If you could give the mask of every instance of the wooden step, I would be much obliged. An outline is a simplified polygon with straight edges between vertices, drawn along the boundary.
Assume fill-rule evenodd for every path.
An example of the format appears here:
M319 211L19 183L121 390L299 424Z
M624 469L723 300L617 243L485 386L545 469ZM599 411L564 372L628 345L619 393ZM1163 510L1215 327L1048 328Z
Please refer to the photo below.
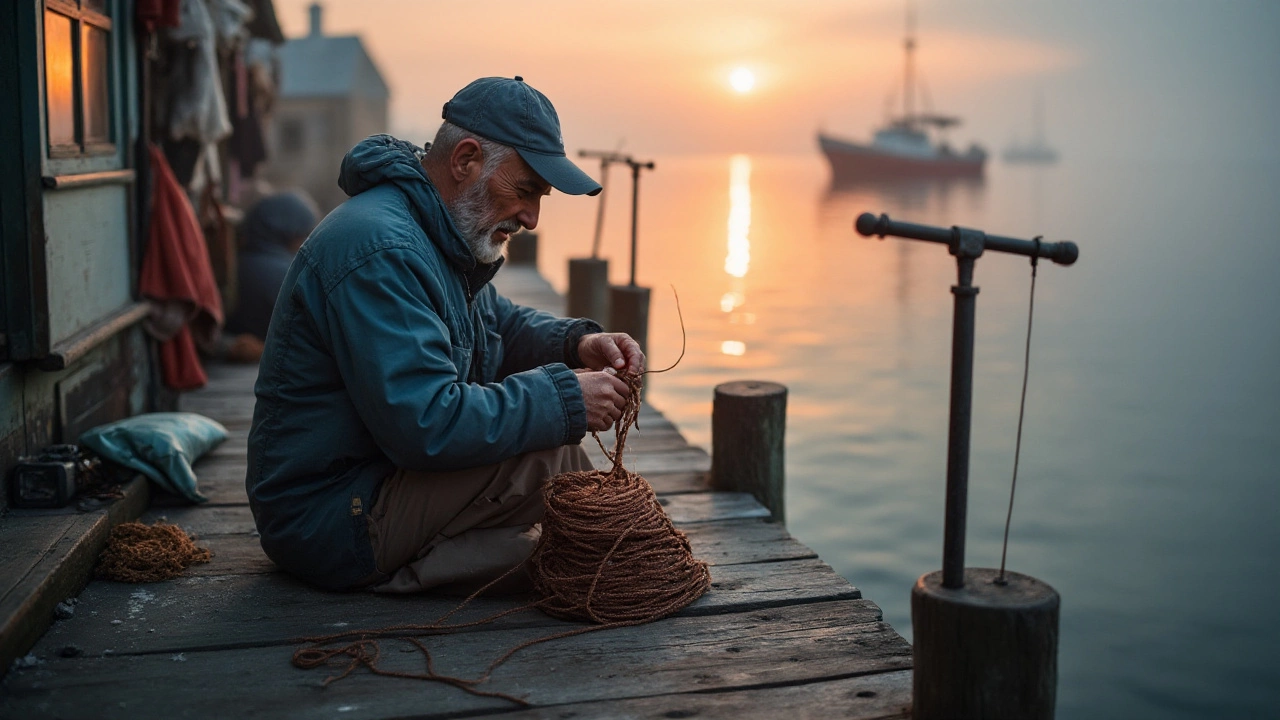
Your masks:
M0 521L0 621L0 676L9 669L15 659L25 655L53 622L55 605L67 599L75 597L89 581L94 566L112 527L138 517L147 508L149 491L146 479L138 476L123 486L123 497L102 509L81 513L70 507L54 510L10 510Z

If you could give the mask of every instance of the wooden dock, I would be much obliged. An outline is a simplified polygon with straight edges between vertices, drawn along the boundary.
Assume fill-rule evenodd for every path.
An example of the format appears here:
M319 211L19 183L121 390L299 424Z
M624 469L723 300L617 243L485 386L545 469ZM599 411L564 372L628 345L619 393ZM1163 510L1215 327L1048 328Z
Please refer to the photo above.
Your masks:
M142 519L175 521L213 551L214 559L169 582L136 585L93 581L80 593L73 617L56 622L31 651L38 663L9 671L0 686L0 718L287 718L435 718L498 715L508 718L687 717L909 718L911 698L911 646L881 618L880 609L794 538L750 495L709 491L709 456L648 405L628 441L637 470L652 483L671 519L688 535L696 556L712 564L713 589L683 612L652 624L581 635L534 646L513 656L481 687L526 698L529 709L500 699L475 696L443 684L376 676L362 671L324 688L327 669L299 670L289 662L300 638L357 629L430 622L456 605L459 598L322 592L280 573L260 550L244 489L247 435L252 415L255 367L211 367L209 387L183 397L183 408L210 416L226 425L232 437L196 465L201 490L212 499L206 506L151 507ZM441 673L471 678L515 644L574 626L529 610L479 627L426 639ZM508 266L495 282L516 301L560 312L564 302L531 267ZM423 656L392 640L383 640L383 666L421 673ZM520 599L480 598L457 619L477 619L519 603ZM603 456L587 437L594 462L604 467Z

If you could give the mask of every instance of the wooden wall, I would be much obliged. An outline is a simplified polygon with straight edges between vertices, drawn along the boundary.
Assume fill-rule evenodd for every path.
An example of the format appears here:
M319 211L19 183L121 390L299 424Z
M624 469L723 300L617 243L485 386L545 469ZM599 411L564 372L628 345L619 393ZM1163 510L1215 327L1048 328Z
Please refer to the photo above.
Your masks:
M140 327L136 325L109 339L66 369L52 372L40 370L34 363L0 364L0 467L6 482L0 509L8 506L7 480L9 471L22 455L33 453L50 444L76 441L81 433L97 425L147 411L153 390L150 386L151 366L148 343Z

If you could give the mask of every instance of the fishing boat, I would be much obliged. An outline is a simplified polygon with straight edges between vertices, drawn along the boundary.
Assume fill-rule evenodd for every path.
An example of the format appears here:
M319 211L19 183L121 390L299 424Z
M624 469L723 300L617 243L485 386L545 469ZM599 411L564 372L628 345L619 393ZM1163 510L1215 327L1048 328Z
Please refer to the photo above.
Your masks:
M932 178L977 177L982 175L987 155L986 150L975 144L960 153L943 139L934 139L945 131L960 124L960 119L952 116L915 112L914 24L912 14L908 12L905 54L903 113L876 132L870 144L835 137L819 130L817 138L819 146L831 165L833 184L890 178Z

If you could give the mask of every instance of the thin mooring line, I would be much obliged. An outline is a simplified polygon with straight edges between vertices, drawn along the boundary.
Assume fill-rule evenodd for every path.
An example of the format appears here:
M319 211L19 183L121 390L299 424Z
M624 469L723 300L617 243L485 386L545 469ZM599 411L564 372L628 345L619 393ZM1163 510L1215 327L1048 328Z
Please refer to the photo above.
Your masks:
M1021 392L1020 407L1015 446L1015 455L1009 503L1004 532L1000 572L995 582L1001 585L1006 583L1005 575L1008 541L1015 495L1024 417L1025 413L1025 403L1028 384L1030 348L1034 310L1034 298L1039 251L1042 237L1038 236L1032 240L1036 246L1036 251L1031 260L1031 277L1028 325L1024 355L1024 373Z

